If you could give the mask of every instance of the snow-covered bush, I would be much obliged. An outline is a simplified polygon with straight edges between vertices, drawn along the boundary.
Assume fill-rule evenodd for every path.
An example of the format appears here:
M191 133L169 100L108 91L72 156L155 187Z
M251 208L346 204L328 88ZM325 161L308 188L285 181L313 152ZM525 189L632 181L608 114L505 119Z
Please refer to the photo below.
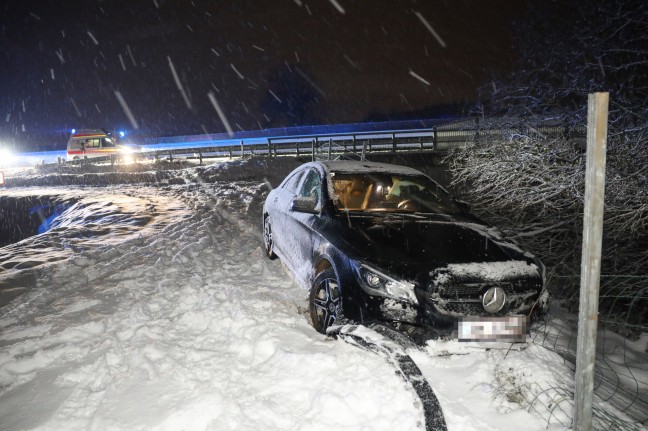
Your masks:
M625 0L614 1L529 3L526 18L517 23L518 35L514 41L519 60L512 75L494 82L482 89L482 105L476 110L483 119L495 118L507 125L501 133L482 133L473 148L452 154L446 159L454 176L454 183L475 205L475 211L489 221L506 229L515 238L541 257L548 265L550 287L555 297L571 298L578 294L582 229L587 113L587 94L597 91L609 91L610 97L607 154L604 232L602 273L612 276L621 276L617 282L603 284L601 295L636 306L645 301L648 290L648 136L648 48L648 35L645 31L648 11L641 2ZM561 133L543 133L547 126L555 126ZM629 317L646 323L644 312Z

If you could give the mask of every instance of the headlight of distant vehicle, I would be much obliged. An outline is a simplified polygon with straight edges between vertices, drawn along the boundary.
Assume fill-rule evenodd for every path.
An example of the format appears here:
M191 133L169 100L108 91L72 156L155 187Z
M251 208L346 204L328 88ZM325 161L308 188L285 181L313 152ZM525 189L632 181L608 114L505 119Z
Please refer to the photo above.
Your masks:
M354 263L354 267L357 279L361 287L368 293L372 295L386 297L414 304L419 304L415 294L413 284L388 275L381 271L364 263Z
M16 157L14 153L10 150L7 148L0 148L0 161L4 163L5 167L11 165L14 161Z

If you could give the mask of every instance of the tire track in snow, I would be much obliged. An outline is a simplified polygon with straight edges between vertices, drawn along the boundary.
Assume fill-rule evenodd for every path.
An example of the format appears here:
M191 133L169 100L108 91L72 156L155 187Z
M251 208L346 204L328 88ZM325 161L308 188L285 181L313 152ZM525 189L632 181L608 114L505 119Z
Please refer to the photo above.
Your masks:
M403 380L407 383L416 394L421 402L425 421L425 431L447 431L447 427L441 406L433 390L412 358L395 342L387 338L377 337L375 333L357 325L349 324L334 327L327 332L331 336L342 338L345 342L383 357L386 361L394 366ZM388 338L391 334L389 329L380 325L370 325L369 328ZM397 338L404 337L396 333Z

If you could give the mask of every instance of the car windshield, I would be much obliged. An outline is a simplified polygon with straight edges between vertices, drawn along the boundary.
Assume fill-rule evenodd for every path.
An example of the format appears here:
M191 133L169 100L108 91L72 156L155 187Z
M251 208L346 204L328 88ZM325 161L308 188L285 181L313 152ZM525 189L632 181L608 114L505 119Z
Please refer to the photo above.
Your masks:
M459 214L461 210L452 199L437 183L422 175L406 175L383 173L333 173L331 175L334 194L334 203L339 210L354 211L389 212L429 212L445 214Z

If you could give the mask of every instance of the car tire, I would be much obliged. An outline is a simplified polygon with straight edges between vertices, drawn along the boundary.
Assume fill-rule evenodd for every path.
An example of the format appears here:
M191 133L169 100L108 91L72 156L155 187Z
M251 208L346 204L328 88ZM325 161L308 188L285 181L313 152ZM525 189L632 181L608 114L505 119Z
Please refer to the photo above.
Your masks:
M274 252L274 246L273 241L271 224L268 216L265 216L263 223L263 232L264 248L266 255L269 259L276 259L277 255Z
M326 334L327 328L343 319L342 296L339 282L333 268L328 268L320 273L315 279L311 288L309 296L309 310L313 326L318 332Z

